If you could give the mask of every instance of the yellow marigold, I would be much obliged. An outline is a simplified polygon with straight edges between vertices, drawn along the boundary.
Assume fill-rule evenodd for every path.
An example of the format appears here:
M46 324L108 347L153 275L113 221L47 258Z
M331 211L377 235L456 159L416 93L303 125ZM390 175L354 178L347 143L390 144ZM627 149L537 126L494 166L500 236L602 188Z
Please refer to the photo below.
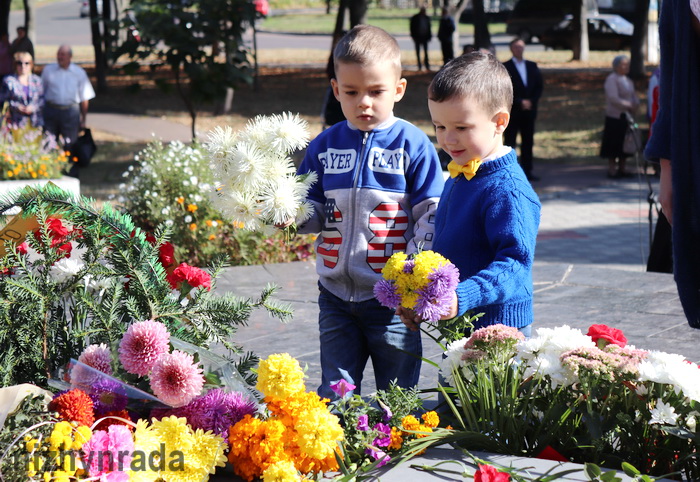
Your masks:
M53 472L53 477L50 479L54 482L70 482L70 477L68 473L64 471L61 470L57 470Z
M415 306L417 302L418 296L418 294L414 292L409 292L411 293L405 293L402 297L401 307L402 306L408 309L413 309Z
M280 354L272 354L267 359L260 362L258 370L258 380L256 388L261 391L264 395L279 398L285 398L297 393L305 391L304 378L304 374L297 360L286 353Z
M189 225L189 229L192 231L196 231L197 228L197 224L196 223L192 223Z
M176 198L176 202L180 204L184 204L185 198L182 196L180 196Z
M337 446L337 442L343 439L343 430L337 417L333 415L326 409L311 411L298 421L294 428L297 430L297 442L302 451L314 458L318 459L322 459L333 453Z
M440 421L439 418L438 414L434 411L430 411L425 413L421 417L425 425L429 427L434 428L438 426Z
M188 204L187 207L187 211L192 212L196 212L198 208L199 207L195 204Z
M405 431L416 431L420 428L420 424L417 418L412 415L406 415L402 420L402 426Z
M406 253L402 252L397 252L392 255L389 259L385 265L382 270L382 275L385 279L390 280L396 280L401 272L403 271L404 264L407 258Z
M402 448L403 442L403 436L402 431L395 427L391 427L391 435L390 433L391 441L388 447L389 450L398 450Z
M315 392L303 392L303 391L291 395L285 398L281 398L269 397L265 398L268 409L276 417L283 421L288 426L293 426L297 420L305 416L307 412L315 410L327 410L328 399L322 398Z
M291 461L285 460L271 465L264 471L262 477L264 482L295 482L302 480L295 467Z

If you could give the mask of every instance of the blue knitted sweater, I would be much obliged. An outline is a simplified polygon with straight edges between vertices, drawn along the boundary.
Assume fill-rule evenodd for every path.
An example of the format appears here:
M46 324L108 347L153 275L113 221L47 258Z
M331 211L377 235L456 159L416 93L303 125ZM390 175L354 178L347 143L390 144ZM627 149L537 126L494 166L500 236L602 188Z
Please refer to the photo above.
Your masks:
M498 323L519 328L533 323L533 295L532 268L541 206L538 198L518 163L515 151L511 150L500 158L482 163L475 176L469 181L462 175L447 181L436 212L434 250L452 261L460 271L460 282L457 289L460 316L468 310L485 314L478 322L476 328Z

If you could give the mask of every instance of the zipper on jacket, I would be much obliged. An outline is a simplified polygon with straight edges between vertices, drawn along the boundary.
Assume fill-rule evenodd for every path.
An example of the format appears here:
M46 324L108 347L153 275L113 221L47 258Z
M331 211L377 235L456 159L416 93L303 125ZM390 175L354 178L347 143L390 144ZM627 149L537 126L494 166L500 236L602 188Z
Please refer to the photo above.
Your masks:
M363 164L366 145L370 132L363 132L362 145L353 176L353 187L351 193L351 200L350 207L352 211L350 218L351 221L349 233L354 236L356 220L355 210L357 193L357 186L359 177L359 173ZM352 247L345 261L345 273L350 282L350 302L353 302L355 297L355 285L354 281L349 274L349 263L355 253Z

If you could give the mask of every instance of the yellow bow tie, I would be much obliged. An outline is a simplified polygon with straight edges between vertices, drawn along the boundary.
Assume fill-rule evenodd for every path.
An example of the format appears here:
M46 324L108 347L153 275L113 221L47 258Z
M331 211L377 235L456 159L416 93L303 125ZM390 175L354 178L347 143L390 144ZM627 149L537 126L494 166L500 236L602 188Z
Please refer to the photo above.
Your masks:
M474 158L466 163L465 165L460 165L453 161L450 162L447 167L451 178L455 178L461 174L463 174L467 180L471 180L475 175L478 169L482 162L482 160L478 158Z

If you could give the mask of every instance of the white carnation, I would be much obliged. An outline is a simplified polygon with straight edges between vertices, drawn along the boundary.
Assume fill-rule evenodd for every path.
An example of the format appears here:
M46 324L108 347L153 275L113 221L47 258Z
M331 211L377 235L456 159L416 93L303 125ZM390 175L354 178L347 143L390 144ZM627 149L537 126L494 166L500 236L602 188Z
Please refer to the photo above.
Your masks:
M79 274L82 269L84 269L85 265L81 259L63 258L54 263L49 270L49 274L54 281L58 283L63 283Z

